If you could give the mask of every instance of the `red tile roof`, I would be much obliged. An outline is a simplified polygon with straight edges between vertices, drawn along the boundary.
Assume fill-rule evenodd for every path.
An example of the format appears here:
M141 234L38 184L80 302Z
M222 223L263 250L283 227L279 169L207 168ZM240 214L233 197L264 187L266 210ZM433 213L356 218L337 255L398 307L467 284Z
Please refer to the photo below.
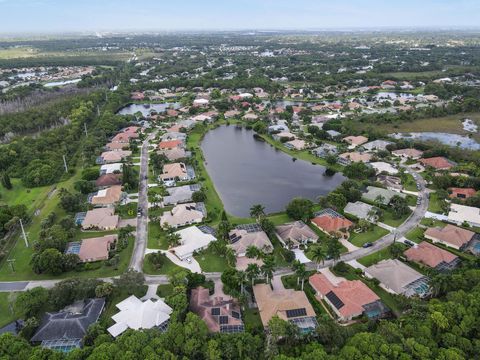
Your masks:
M350 220L342 217L334 217L327 214L315 218L311 220L316 226L328 233L334 232L338 231L342 229L347 229L354 225Z
M435 241L440 241L454 246L460 248L469 242L475 234L473 231L468 230L449 224L442 228L437 228L435 227L429 228L425 231L424 236L431 239Z
M473 196L476 194L476 190L472 188L449 188L450 196L452 198L461 198L465 199Z
M447 170L454 167L455 165L456 164L449 160L444 157L434 157L430 158L423 158L419 160L419 162L426 166L429 166L439 170Z
M158 146L159 149L171 149L177 147L182 144L182 141L177 139L176 140L164 141L160 142Z
M96 181L95 185L98 187L103 187L117 185L122 185L121 174L117 174L111 173L109 174L105 174L99 177Z
M429 243L429 242L424 241L414 247L412 247L405 251L404 254L408 260L424 264L432 268L437 267L440 263L444 262L448 264L456 260L458 257L443 249L441 249Z
M362 281L358 280L350 281L346 280L336 284L331 283L327 277L324 274L318 273L313 275L309 278L309 282L316 291L324 296L331 291L341 300L344 305L340 309L336 309L346 318L349 318L361 315L364 310L363 306L374 302L380 300L378 296L367 286Z

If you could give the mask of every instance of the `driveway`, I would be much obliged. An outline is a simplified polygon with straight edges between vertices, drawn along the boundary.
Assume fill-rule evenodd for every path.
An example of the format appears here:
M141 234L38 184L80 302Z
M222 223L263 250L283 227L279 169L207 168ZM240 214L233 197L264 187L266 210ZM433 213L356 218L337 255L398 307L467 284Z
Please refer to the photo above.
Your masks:
M299 249L293 249L293 251L295 255L295 259L302 263L302 264L311 262L311 260L307 258L303 250Z
M170 260L176 265L180 267L185 268L189 270L194 273L202 273L201 267L200 266L198 262L192 257L191 258L191 263L189 263L185 261L181 261L180 259L170 252L166 250L156 249L146 249L145 251L145 255L148 254L153 253L160 252L166 255L169 260Z
M352 244L352 243L345 239L339 239L340 243L347 248L348 252L351 252L356 250L360 248L356 246Z
M271 282L273 290L285 290L285 288L282 282L281 277L283 276L279 275L277 275L272 278L272 282Z

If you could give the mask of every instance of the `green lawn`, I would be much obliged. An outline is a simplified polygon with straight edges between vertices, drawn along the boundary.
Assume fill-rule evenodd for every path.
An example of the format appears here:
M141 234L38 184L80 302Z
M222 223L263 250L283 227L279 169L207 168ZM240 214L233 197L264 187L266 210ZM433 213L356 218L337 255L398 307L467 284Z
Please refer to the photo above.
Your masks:
M10 293L4 292L0 292L0 327L2 327L15 320L15 316L11 313L9 303L9 299Z
M402 184L405 190L416 192L418 191L415 180L411 174L406 173L406 181Z
M353 245L360 247L364 244L368 242L372 242L372 243L389 233L388 230L387 230L376 225L374 225L372 229L366 232L358 233L356 233L352 231L349 240Z
M392 258L392 255L389 247L386 248L372 254L366 256L357 260L359 263L367 267L377 263L382 260ZM403 245L406 250L406 245L400 244Z
M116 212L120 217L124 219L135 218L137 214L137 210L138 204L136 203L127 203L129 204L121 205L116 207Z
M382 222L386 224L391 226L396 227L400 226L408 217L410 215L411 211L407 214L403 216L400 218L395 218L392 212L388 211L384 211L384 214Z
M156 269L154 268L149 260L149 256L148 254L145 258L143 269L146 274L157 275L167 275L171 273L173 271L180 268L179 266L175 265L172 261L167 258L166 260L165 258L165 263L160 269Z
M24 187L20 179L14 178L11 181L13 188L10 190L5 189L0 184L0 205L6 204L7 205L24 205L27 207L27 211L31 212L40 207L42 203L46 198L53 187L52 185L48 186L32 188L28 188Z
M443 214L443 209L442 204L444 204L444 200L441 200L436 193L431 193L429 198L429 202L428 211L440 214Z
M412 241L416 243L419 243L425 239L423 237L424 231L425 230L419 227L416 227L408 232L405 236L407 239Z
M158 285L157 291L157 295L162 298L164 298L172 294L173 292L173 285L169 284L160 284L162 285Z
M243 312L243 318L245 326L246 331L250 333L262 333L263 331L263 326L258 309L254 308L252 309L246 308Z
M229 266L226 261L225 257L218 255L211 250L207 249L194 256L194 257L199 263L202 271L207 272L222 272L228 268Z

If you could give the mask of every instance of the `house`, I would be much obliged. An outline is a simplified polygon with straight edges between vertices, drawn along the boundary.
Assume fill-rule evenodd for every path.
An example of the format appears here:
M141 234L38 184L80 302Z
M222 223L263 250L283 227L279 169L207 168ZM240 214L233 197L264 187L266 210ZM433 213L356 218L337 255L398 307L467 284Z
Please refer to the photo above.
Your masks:
M340 136L343 135L339 132L334 130L328 130L326 131L329 136L331 139L335 139Z
M369 267L364 270L366 276L370 278L375 278L379 280L382 288L391 293L408 297L414 296L425 297L429 292L428 278L422 274L396 259L385 259Z
M241 113L240 111L236 110L229 110L228 112L227 110L224 114L225 119L228 119L236 117L240 115Z
M339 164L343 165L345 166L350 164L351 163L356 163L360 162L367 163L371 160L373 156L372 155L368 153L351 152L347 152L339 155L337 160Z
M116 174L110 173L112 174L105 174L100 176L95 182L95 186L98 188L103 189L112 186L118 186L122 185L122 175L120 174Z
M226 298L222 296L210 295L208 289L201 286L191 290L190 301L190 310L201 318L206 324L210 332L231 333L238 333L244 331L244 325L241 316L241 310L238 302L231 298Z
M348 136L342 139L342 140L351 146L348 147L353 148L354 148L367 142L368 142L368 138L363 136Z
M193 106L199 107L203 107L208 106L209 102L209 100L208 99L198 98L200 99L195 99L193 102Z
M318 236L311 228L302 221L297 221L281 225L275 227L275 232L278 238L284 246L291 248L298 248L300 244L305 244L313 242L317 242Z
M386 314L388 310L377 295L364 283L360 280L344 280L337 283L334 283L322 273L317 273L309 277L309 283L315 291L318 301L325 301L333 310L338 317L340 321L349 321L364 314L370 318L378 318Z
M118 151L110 151L104 152L102 153L96 163L103 164L115 163L119 162L128 157L131 156L132 152L130 151L120 150Z
M165 164L163 168L163 173L160 175L160 179L164 182L181 180L179 181L188 181L194 179L194 173L188 171L187 166L183 163L175 163L171 164Z
M117 228L119 221L119 216L114 214L115 210L114 208L106 207L104 208L97 208L87 211L84 219L82 223L82 229L85 230L95 229L107 231L110 230L114 230Z
M458 250L465 250L466 248L475 236L475 232L465 229L449 224L442 228L438 227L431 227L426 230L424 234L425 238L430 240L434 243L441 243L447 246L454 248Z
M290 149L295 150L302 150L306 147L306 143L304 140L296 139L294 140L289 141L285 143L284 142L284 146Z
M464 200L476 195L476 190L472 188L457 188L453 187L448 189L449 195L450 198L455 199L459 199Z
M191 185L186 185L178 187L168 188L166 190L169 195L164 197L163 200L164 205L174 205L180 203L191 202L192 200L193 193L200 190L201 186L198 184L193 184Z
M382 161L378 162L371 162L370 164L375 170L377 174L384 173L391 175L395 175L398 173L398 169L391 164L386 162L380 162Z
M180 235L180 245L172 248L169 250L173 253L182 261L187 258L192 257L194 252L197 252L207 248L210 243L217 240L211 233L207 232L203 232L198 226L192 226L175 232L174 233Z
M268 127L268 131L271 135L271 133L284 132L289 132L289 130L288 126L280 124L276 125L272 125Z
M130 133L128 133L120 132L113 137L111 141L112 143L129 144L130 140L132 137Z
M448 214L448 221L454 223L458 225L463 225L461 224L467 223L472 226L480 227L480 209L475 207L468 206L457 204L452 203L450 206L450 210Z
M123 164L121 163L113 163L109 164L105 164L101 166L100 171L100 175L115 173L121 173L123 168Z
M145 301L139 299L134 295L132 295L115 305L120 311L111 317L115 324L109 327L107 330L112 336L116 338L128 329L138 330L143 329L150 329L155 328L164 331L167 329L173 309L162 300L160 299L153 301L149 299Z
M76 348L80 348L82 344L82 338L86 335L88 327L98 321L99 318L104 309L105 303L105 298L96 298L78 301L70 306L58 312L47 312L43 317L39 326L30 340L33 343L40 343L42 347L64 352L68 352Z
M334 145L326 143L323 143L322 145L318 147L313 150L312 151L313 154L319 157L324 158L331 155L336 156L338 155L338 148Z
M291 289L273 290L269 284L258 284L253 287L254 296L264 328L268 328L269 321L276 315L281 319L289 322L297 326L301 333L308 333L314 330L317 325L315 312L304 292L300 291L296 291Z
M389 189L379 188L380 187L367 186L367 192L362 195L362 198L366 199L368 201L372 202L376 202L381 199L381 203L384 205L388 205L393 197L395 196L399 196L405 199L406 195L407 194L400 193Z
M77 254L81 262L92 262L99 261L108 260L110 251L115 245L117 241L118 236L115 234L111 234L100 237L84 239L80 242L72 242L68 244L66 252L68 254Z
M97 206L111 206L117 204L122 200L123 196L122 190L122 186L118 185L115 185L99 191L93 195L89 196L89 201L92 205Z
M161 136L161 140L163 141L176 140L180 140L184 142L186 140L187 136L185 133L181 132L174 131L170 131Z
M176 228L192 224L201 223L206 215L206 210L204 204L200 202L201 203L193 203L179 204L175 206L172 210L164 212L160 220L160 225L163 226L168 225L172 227Z
M395 176L381 174L377 176L377 181L388 189L397 191L401 191L403 188L400 178Z
M315 216L311 221L315 226L325 233L329 235L333 233L335 234L338 233L346 234L350 228L354 225L351 221L347 219L332 209L325 209L321 211L316 213L315 212Z
M387 150L387 146L393 144L392 142L383 140L375 140L370 142L369 142L362 145L363 148L367 151L377 151L381 150L382 151Z
M259 117L255 114L252 112L247 112L243 117L244 120L249 121L254 121L258 120Z
M277 141L281 141L283 137L284 140L285 139L292 140L296 138L295 135L289 132L281 132L272 135L272 138Z
M430 158L423 158L419 159L419 162L423 165L429 167L431 167L437 170L448 170L456 166L456 163L447 159L444 157L432 157Z
M113 151L118 151L129 148L129 143L119 143L109 142L105 147L106 150Z
M234 229L229 232L229 240L230 244L228 246L232 248L236 252L237 257L241 257L246 255L247 248L250 246L254 246L259 249L267 253L271 253L273 250L273 246L270 240L265 232L261 229L260 225L256 224L246 224L244 225L239 225Z
M428 267L433 268L439 271L447 271L452 270L458 266L460 260L458 256L454 255L448 251L437 247L429 242L423 241L417 245L410 248L405 251L404 254L407 260L415 262Z
M424 152L413 148L407 148L405 149L401 149L392 151L392 155L408 159L413 159L415 160L420 159Z
M376 213L376 208L373 206L360 201L353 202L349 202L344 209L344 213L351 215L359 219L363 219L374 223L378 220L378 216Z
M121 130L119 130L123 133L128 134L130 138L139 138L139 134L138 132L141 128L137 126L132 126L125 128Z
M171 161L175 161L188 158L191 156L191 152L185 150L185 149L177 147L177 148L161 150L158 151L159 154L161 154L165 155L168 160Z
M184 147L184 143L183 140L179 139L174 139L176 140L169 140L161 141L158 145L158 149L161 150L171 150L176 148L180 148Z

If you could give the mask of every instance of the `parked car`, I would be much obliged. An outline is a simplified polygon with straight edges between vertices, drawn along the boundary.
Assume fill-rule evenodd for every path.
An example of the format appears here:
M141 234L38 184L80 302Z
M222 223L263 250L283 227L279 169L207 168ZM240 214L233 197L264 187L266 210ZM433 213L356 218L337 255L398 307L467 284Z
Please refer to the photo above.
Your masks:
M193 263L192 262L192 259L190 258L186 258L185 261L189 264Z
M364 243L362 247L365 248L367 248L373 246L373 243L369 242L365 243Z
M404 240L404 243L408 246L412 247L415 246L415 243L409 240Z

